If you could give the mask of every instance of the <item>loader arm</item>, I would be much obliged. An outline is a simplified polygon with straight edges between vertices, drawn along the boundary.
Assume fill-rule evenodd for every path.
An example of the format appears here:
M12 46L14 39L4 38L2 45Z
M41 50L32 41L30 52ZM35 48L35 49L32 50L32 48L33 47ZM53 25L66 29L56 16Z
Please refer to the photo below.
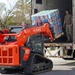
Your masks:
M21 30L20 33L19 33L16 35L17 41L20 46L24 46L24 44L25 44L28 37L33 35L36 34L42 33L44 35L42 36L48 35L50 37L50 41L54 40L53 39L52 33L51 32L49 28L49 24L45 23L44 25L36 27L28 28Z
M45 23L44 25L30 28L27 28L20 31L19 33L15 34L5 34L7 33L4 34L0 33L0 39L1 37L0 42L1 43L5 42L4 41L4 37L9 36L15 36L17 41L15 42L20 46L24 46L24 45L26 42L28 38L29 37L35 34L37 34L42 33L44 37L46 35L50 37L50 41L54 40L53 39L52 33L51 32L49 28L49 24Z

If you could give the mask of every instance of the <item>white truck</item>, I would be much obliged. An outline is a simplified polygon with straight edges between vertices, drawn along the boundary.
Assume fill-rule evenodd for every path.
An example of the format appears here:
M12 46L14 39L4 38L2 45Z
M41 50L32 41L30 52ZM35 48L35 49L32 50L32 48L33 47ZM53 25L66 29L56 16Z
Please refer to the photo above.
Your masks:
M47 41L46 41L44 45L45 47L46 52L45 50L45 56L46 56L61 57L65 59L74 59L75 57L75 32L74 34L75 30L75 7L74 3L75 5L75 0L63 0L65 1L61 0L31 0L32 2L31 1L32 5L32 14L34 14L38 12L43 10L47 10L58 9L60 13L62 24L63 27L64 18L66 9L70 9L69 10L73 17L73 22L72 35L73 37L71 41L69 42L67 42L66 33L65 34L65 29L63 29L64 33L64 35L57 39L53 42L51 43Z

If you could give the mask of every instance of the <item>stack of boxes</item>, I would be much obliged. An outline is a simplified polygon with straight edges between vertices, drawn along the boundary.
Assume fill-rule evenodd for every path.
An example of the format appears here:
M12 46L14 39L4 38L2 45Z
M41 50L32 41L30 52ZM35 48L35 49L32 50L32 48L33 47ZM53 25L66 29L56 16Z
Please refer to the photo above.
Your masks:
M49 23L50 27L49 25L51 31L53 34L54 38L56 38L63 33L62 28L61 17L60 19L59 10L57 9L53 9L55 10L50 10L42 11L36 14L32 15L32 25L36 26L40 26L44 24L45 23Z

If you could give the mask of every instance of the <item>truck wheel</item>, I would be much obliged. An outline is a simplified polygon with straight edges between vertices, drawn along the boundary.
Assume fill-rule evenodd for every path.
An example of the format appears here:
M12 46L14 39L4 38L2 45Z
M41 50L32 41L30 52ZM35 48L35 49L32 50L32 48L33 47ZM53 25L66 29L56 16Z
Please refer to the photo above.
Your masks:
M75 58L75 51L74 49L73 58Z
M65 60L74 60L74 58L62 58Z

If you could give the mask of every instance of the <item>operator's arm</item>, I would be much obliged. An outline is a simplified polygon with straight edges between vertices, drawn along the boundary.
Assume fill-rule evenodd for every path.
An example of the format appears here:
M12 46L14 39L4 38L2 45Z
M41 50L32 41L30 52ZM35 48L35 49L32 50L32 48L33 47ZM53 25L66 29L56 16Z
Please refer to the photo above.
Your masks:
M66 15L64 18L64 22L63 27L65 27L66 23Z

